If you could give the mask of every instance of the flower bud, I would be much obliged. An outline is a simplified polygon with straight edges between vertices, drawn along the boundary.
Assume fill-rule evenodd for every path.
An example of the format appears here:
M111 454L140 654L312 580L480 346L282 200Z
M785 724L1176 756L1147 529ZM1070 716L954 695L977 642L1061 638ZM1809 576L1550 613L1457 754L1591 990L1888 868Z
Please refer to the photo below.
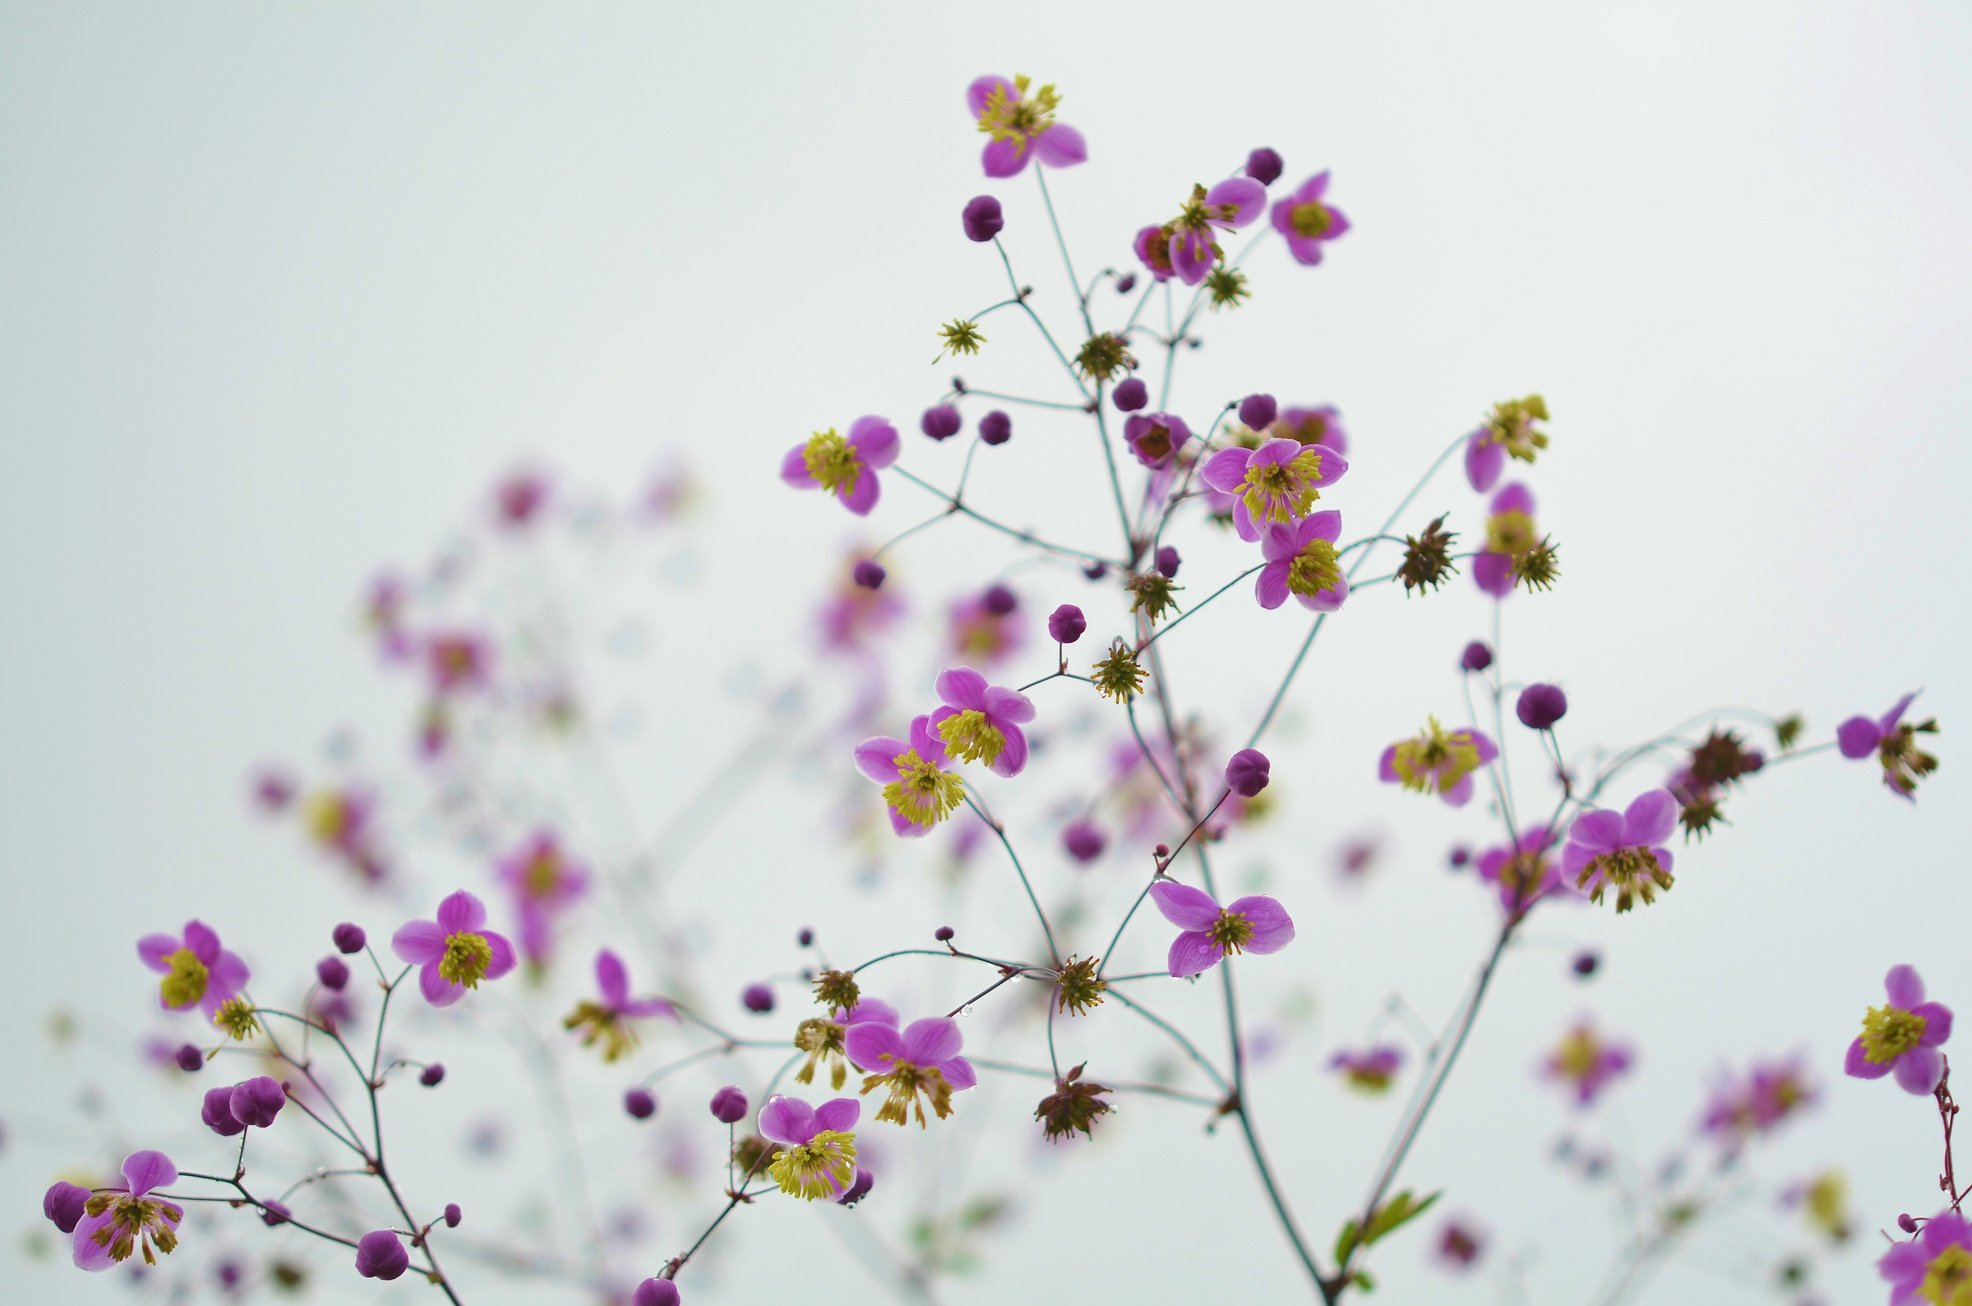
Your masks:
M968 201L963 211L963 225L966 236L972 241L984 243L992 240L1004 228L1004 219L1001 205L995 197L988 195L979 195Z
M1114 407L1123 412L1135 412L1145 407L1149 400L1148 388L1144 381L1136 377L1130 377L1118 384L1111 393L1111 400Z
M205 1058L199 1048L191 1044L183 1044L174 1053L174 1061L181 1070L190 1073L196 1072L204 1066Z
M419 1078L420 1084L426 1087L435 1087L443 1081L446 1071L442 1063L434 1062L426 1065L421 1071Z
M885 581L887 574L886 569L873 560L864 559L856 562L852 571L852 577L855 584L860 587L871 590L879 589Z
M1178 550L1174 546L1164 545L1157 548L1154 561L1156 571L1168 579L1173 579L1177 576L1182 560Z
M283 1085L269 1076L257 1076L241 1083L230 1091L229 1108L233 1117L243 1126L266 1128L272 1124L287 1100Z
M983 605L988 613L997 616L1004 616L1013 612L1018 604L1017 598L1011 589L1003 585L995 584L987 589L983 597Z
M57 1182L45 1191L43 1208L45 1216L64 1234L72 1234L84 1214L84 1208L91 1195L88 1189L66 1182Z
M647 1089L640 1087L633 1087L624 1094L623 1102L624 1108L629 1115L638 1120L648 1119L657 1113L659 1106L656 1096Z
M350 977L349 967L338 957L331 956L321 959L317 964L316 971L318 979L324 988L338 992L344 989Z
M332 938L335 945L342 954L353 954L362 950L366 943L366 932L358 925L348 922L343 922L334 927Z
M1567 707L1566 695L1558 686L1543 683L1531 685L1522 691L1516 703L1516 715L1524 725L1537 730L1547 730L1566 715Z
M245 1130L246 1125L235 1117L231 1109L231 1101L234 1090L232 1086L212 1088L205 1093L201 1109L201 1120L217 1134L223 1137L238 1135Z
M1600 961L1598 954L1591 950L1583 950L1575 955L1571 963L1572 970L1578 977L1587 978L1595 974L1599 967Z
M771 1012L775 1005L775 996L771 987L765 984L757 983L746 986L742 994L742 1003L748 1011L762 1014Z
M1238 415L1241 422L1255 431L1263 430L1272 424L1278 414L1278 405L1272 394L1256 393L1245 397L1239 404Z
M836 1201L840 1205L847 1207L853 1206L870 1192L873 1186L874 1176L868 1168L858 1166L852 1183Z
M1271 148L1259 147L1250 152L1244 168L1248 176L1266 186L1279 178L1284 168L1284 163L1280 155Z
M979 420L977 429L979 437L985 444L997 446L1005 443L1010 439L1012 432L1011 418L1005 411L995 409L990 411Z
M443 1216L444 1222L448 1228L456 1228L462 1220L462 1212L460 1206L455 1203L448 1203L444 1209Z
M385 1280L393 1280L401 1276L409 1266L409 1256L397 1234L389 1230L378 1230L366 1234L359 1240L355 1263L358 1273L364 1277Z
M942 441L958 433L962 426L962 417L958 408L951 405L940 405L925 410L921 417L920 428L922 433L933 440Z
M1062 832L1063 847L1072 859L1081 864L1091 863L1101 856L1106 846L1106 835L1094 822L1084 819L1071 822Z
M953 928L949 926L939 926L934 934L936 940L942 942L948 942L955 937L955 932Z
M679 1306L681 1295L674 1282L668 1279L649 1278L640 1283L634 1291L631 1300L632 1306Z
M1235 753L1229 761L1225 771L1225 779L1229 789L1240 796L1250 798L1255 796L1269 784L1270 760L1257 749L1248 748Z
M1075 643L1087 629L1086 617L1078 606L1071 604L1062 604L1049 616L1047 625L1050 635L1057 643L1064 644Z
M745 1093L736 1086L729 1085L718 1090L710 1100L710 1112L721 1123L734 1124L747 1116L749 1104Z
M1469 643L1462 652L1460 663L1463 670L1470 672L1483 671L1492 665L1493 657L1491 649L1483 642L1475 640Z

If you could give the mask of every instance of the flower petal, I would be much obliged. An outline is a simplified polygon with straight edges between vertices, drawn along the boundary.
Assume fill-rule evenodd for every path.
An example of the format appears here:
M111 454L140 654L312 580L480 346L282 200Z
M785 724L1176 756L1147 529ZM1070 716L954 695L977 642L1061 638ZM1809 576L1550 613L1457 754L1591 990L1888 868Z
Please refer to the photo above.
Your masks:
M881 736L867 739L855 747L854 756L856 767L869 779L881 784L887 784L896 780L899 773L894 759L910 750L906 741L893 737Z
M440 903L436 918L438 925L448 935L461 932L476 931L487 920L487 912L483 902L470 892L459 890L448 896Z
M1925 1002L1925 990L1920 977L1911 965L1896 965L1886 974L1885 983L1886 992L1892 1005L1908 1011Z
M1289 584L1290 562L1282 560L1267 563L1256 578L1255 589L1256 600L1264 610L1275 610L1282 606L1290 594Z
M107 1247L97 1245L93 1235L112 1220L111 1212L105 1211L100 1215L83 1217L76 1225L71 1235L73 1263L79 1268L93 1272L108 1270L114 1265Z
M898 1030L892 1025L876 1021L868 1021L849 1025L845 1032L844 1042L846 1055L861 1070L874 1070L884 1065L886 1058L894 1061L902 1058L903 1040Z
M611 950L603 949L597 955L595 967L598 988L606 1006L620 1011L627 1003L629 995L627 971L620 957Z
M982 150L982 164L985 174L990 177L1003 178L1016 175L1024 169L1029 157L1021 142L1007 139L993 139Z
M1888 1074L1891 1068L1890 1063L1877 1063L1868 1061L1862 1040L1858 1036L1850 1045L1845 1056L1844 1069L1848 1076L1866 1079L1876 1079Z
M1198 477L1212 488L1225 493L1237 493L1244 485L1244 478L1254 451L1243 448L1235 447L1222 450L1212 455L1198 471Z
M1086 141L1077 129L1062 123L1054 123L1030 140L1030 148L1037 152L1041 162L1054 167L1067 167L1087 161Z
M956 1092L976 1087L977 1081L976 1071L968 1059L961 1056L954 1056L940 1062L939 1067L950 1085Z
M1220 914L1219 904L1206 892L1193 886L1169 879L1158 879L1149 890L1154 904L1166 920L1186 930L1204 930L1216 922Z
M392 935L392 949L399 959L412 964L435 964L445 951L446 932L434 921L421 919L408 922Z
M1277 953L1295 938L1295 928L1289 915L1277 900L1262 894L1239 898L1227 906L1227 912L1244 916L1253 928L1252 938L1244 945L1246 951L1259 954Z
M1248 177L1240 176L1227 179L1215 185L1207 192L1206 201L1209 205L1233 205L1236 211L1228 222L1218 223L1237 229L1246 227L1266 211L1267 190L1260 182Z
M1001 687L991 687L986 690L984 711L997 721L1024 724L1033 721L1037 713L1032 700L1017 691Z
M880 496L880 485L874 469L865 466L856 477L853 486L846 484L837 488L837 497L851 512L859 516L866 516L874 508Z
M922 1065L945 1060L958 1054L963 1045L963 1035L955 1020L939 1017L914 1021L902 1032L902 1047L904 1059Z
M1675 826L1678 809L1677 800L1665 789L1653 789L1641 794L1631 802L1624 812L1624 837L1627 843L1642 845L1655 845L1667 838Z
M174 1164L164 1153L152 1149L133 1153L126 1157L121 1168L128 1190L133 1196L141 1197L154 1189L167 1187L177 1182L179 1176Z
M814 480L807 467L805 455L806 444L795 445L784 457L780 469L780 478L787 484L795 488L804 489L818 488L819 483Z
M1202 931L1183 931L1172 941L1167 957L1167 967L1172 977L1185 978L1201 973L1217 964L1223 956L1220 946Z
M170 967L167 957L182 946L178 937L165 934L150 934L140 938L137 943L137 951L140 958L147 967L157 972L168 974Z
M935 689L942 702L963 710L984 710L988 683L984 675L969 667L961 666L942 671L936 679Z
M1569 841L1597 852L1609 851L1621 846L1626 827L1624 819L1619 813L1605 809L1596 809L1576 817L1569 829Z
M1923 1046L1936 1047L1947 1041L1951 1031L1953 1017L1951 1011L1940 1003L1930 1002L1916 1005L1911 1011L1926 1021L1926 1028L1921 1040Z
M184 945L203 963L209 967L217 961L221 950L220 940L216 932L202 922L194 920L187 922L184 931Z
M1024 768L1028 755L1028 746L1024 733L1015 726L1007 725L1002 730L1005 743L1001 752L989 766L990 770L1003 777L1012 778Z
M420 990L430 1004L437 1007L447 1007L459 1001L466 991L463 985L441 977L437 961L422 965L419 976Z
M1490 438L1489 432L1483 427L1471 432L1466 446L1464 464L1469 484L1477 492L1483 493L1491 489L1497 482L1504 469L1506 458L1504 447Z
M857 419L850 427L847 442L859 451L861 461L867 468L878 469L890 466L898 456L900 444L898 432L888 420L880 416L866 415Z
M491 953L484 976L485 980L499 979L512 972L518 962L512 943L502 934L483 929L478 932L488 945Z
M860 1101L854 1098L835 1098L814 1109L813 1124L815 1129L848 1132L853 1130L860 1116Z
M1899 1085L1914 1095L1928 1095L1934 1092L1942 1074L1942 1054L1934 1047L1917 1046L1903 1053L1894 1064L1895 1077Z
M816 1109L803 1099L776 1094L763 1107L758 1118L758 1126L761 1134L772 1141L793 1145L805 1143L816 1131Z

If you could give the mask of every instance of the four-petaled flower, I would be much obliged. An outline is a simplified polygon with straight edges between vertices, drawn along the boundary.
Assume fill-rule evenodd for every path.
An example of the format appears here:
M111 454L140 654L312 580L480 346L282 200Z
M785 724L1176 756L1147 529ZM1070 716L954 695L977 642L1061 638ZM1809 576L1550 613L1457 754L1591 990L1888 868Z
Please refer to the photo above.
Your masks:
M1341 515L1329 509L1288 524L1269 526L1261 542L1264 562L1254 585L1257 602L1268 611L1282 606L1291 594L1306 609L1324 613L1339 610L1350 591L1333 544L1341 532Z
M533 963L544 963L550 953L555 917L570 908L587 893L590 878L587 869L571 857L552 831L542 830L532 834L497 863L495 877L512 892L519 922L518 939L522 953Z
M1577 1106L1590 1106L1604 1088L1631 1065L1632 1055L1626 1047L1605 1041L1590 1022L1583 1020L1568 1032L1544 1062L1546 1077L1563 1081L1573 1090Z
M1915 691L1905 695L1882 717L1875 719L1860 715L1849 718L1837 727L1837 744L1844 757L1855 760L1876 756L1883 768L1885 785L1901 797L1914 802L1913 792L1918 782L1935 770L1938 764L1936 757L1917 748L1916 736L1921 733L1937 733L1938 727L1935 719L1913 724L1903 724L1903 715L1917 695Z
M506 937L484 928L488 915L482 901L463 889L444 898L434 920L414 920L400 927L392 937L392 949L402 961L420 966L420 988L427 1001L438 1008L451 1005L482 980L499 979L515 969L517 955Z
M127 1155L121 1169L125 1184L90 1194L71 1235L74 1264L87 1271L102 1271L139 1253L147 1265L155 1265L157 1254L169 1254L177 1245L177 1228L183 1217L183 1207L149 1194L176 1182L179 1174L171 1160L161 1152L146 1150Z
M1285 238L1290 253L1296 261L1305 265L1319 264L1322 260L1324 243L1338 238L1349 230L1351 224L1341 211L1326 204L1324 199L1329 181L1329 173L1324 171L1312 177L1299 188L1273 204L1271 223Z
M1321 488L1341 479L1349 464L1331 447L1284 438L1271 439L1256 449L1233 447L1218 451L1200 469L1199 478L1212 488L1233 497L1233 521L1239 537L1250 542L1261 540L1262 531L1273 525L1292 524L1307 515Z
M850 1027L870 1021L896 1027L899 1018L893 1007L878 999L863 996L849 1009L832 1011L829 1017L815 1017L803 1020L797 1027L793 1046L809 1055L793 1078L803 1084L813 1082L818 1068L827 1065L832 1088L840 1090L847 1077L846 1036Z
M1035 710L1029 698L1013 690L989 685L983 675L967 666L943 670L934 684L942 705L930 715L931 726L950 756L961 761L979 761L1002 777L1014 777L1025 767L1029 747L1020 726L1034 719Z
M1893 1285L1891 1306L1917 1306L1921 1302L1939 1306L1972 1306L1972 1225L1957 1211L1949 1208L1925 1221L1921 1233L1911 1240L1894 1245L1878 1262L1879 1274Z
M882 795L887 805L893 830L902 837L920 837L953 813L964 799L964 782L956 770L946 769L949 760L944 744L932 730L930 715L920 715L912 720L909 742L893 737L872 737L857 745L854 754L856 766L867 777L883 786Z
M1177 218L1156 231L1169 269L1188 285L1198 285L1225 255L1215 238L1216 230L1240 230L1258 219L1266 209L1266 188L1251 178L1234 176L1209 189L1196 185ZM1145 259L1146 266L1154 273L1160 272L1159 260Z
M1525 911L1537 901L1564 890L1564 881L1554 858L1549 855L1554 845L1560 841L1557 833L1545 827L1533 827L1521 832L1515 844L1488 849L1477 858L1475 868L1481 878L1497 885L1502 905L1509 913L1517 914Z
M1509 457L1530 463L1534 462L1539 451L1548 444L1549 436L1535 425L1548 419L1548 410L1541 395L1531 395L1522 399L1506 400L1495 404L1486 421L1468 436L1464 456L1465 472L1473 489L1481 493L1488 491L1498 480Z
M1086 141L1076 129L1053 120L1061 99L1052 84L1041 85L1030 98L1031 78L1018 74L1012 81L994 75L975 79L968 88L967 99L980 131L992 137L981 154L985 174L995 178L1017 175L1033 157L1048 166L1067 167L1087 160Z
M876 472L893 464L898 456L900 441L895 428L884 418L872 415L860 417L850 426L847 438L831 428L792 448L783 459L780 472L783 482L800 489L819 488L835 495L853 513L866 516L878 501L880 489Z
M1489 737L1476 730L1463 728L1446 731L1433 716L1423 733L1387 746L1379 760L1379 779L1422 793L1437 793L1451 806L1462 806L1470 799L1474 786L1472 773L1498 756L1498 750Z
M1898 1084L1912 1094L1927 1095L1935 1091L1943 1070L1943 1056L1938 1050L1951 1033L1952 1012L1941 1004L1926 1001L1924 986L1915 969L1908 965L1897 965L1887 973L1885 982L1888 1004L1868 1009L1862 1021L1862 1032L1851 1044L1845 1057L1845 1072L1852 1077L1874 1080L1894 1071Z
M182 937L163 934L146 935L138 940L137 951L144 964L165 977L160 982L160 1005L172 1011L197 1007L209 1021L216 1015L221 1005L242 990L250 975L244 960L223 948L216 932L198 920L187 921Z
M800 1098L777 1094L768 1100L757 1119L760 1134L778 1145L766 1170L784 1193L808 1201L841 1198L857 1180L857 1150L853 1130L860 1116L860 1102L852 1098L836 1098L817 1107Z
M1278 902L1271 897L1255 895L1239 898L1223 908L1205 891L1170 879L1159 879L1149 891L1159 913L1182 930L1170 946L1166 964L1172 977L1187 978L1204 972L1234 953L1268 954L1280 951L1296 936L1293 922Z
M1676 798L1664 789L1651 789L1635 798L1623 813L1601 809L1583 813L1572 822L1562 859L1562 873L1588 892L1591 902L1599 904L1610 887L1616 891L1615 910L1619 913L1630 911L1638 898L1650 906L1659 890L1669 891L1673 884L1671 852L1661 845L1675 826L1679 809Z
M634 998L630 996L627 969L619 956L608 948L598 952L594 968L601 1000L583 1000L564 1020L564 1029L582 1031L581 1039L585 1048L601 1042L603 1060L611 1063L636 1047L637 1037L630 1022L634 1019L654 1017L678 1018L677 1010L670 1002L660 997Z
M914 1021L900 1032L894 1025L873 1021L854 1024L847 1031L845 1042L848 1058L868 1073L860 1091L866 1095L882 1085L889 1093L875 1115L877 1120L904 1125L913 1112L921 1128L926 1124L926 1101L941 1120L951 1114L951 1093L973 1087L978 1080L971 1063L962 1056L963 1034L954 1020L940 1017Z

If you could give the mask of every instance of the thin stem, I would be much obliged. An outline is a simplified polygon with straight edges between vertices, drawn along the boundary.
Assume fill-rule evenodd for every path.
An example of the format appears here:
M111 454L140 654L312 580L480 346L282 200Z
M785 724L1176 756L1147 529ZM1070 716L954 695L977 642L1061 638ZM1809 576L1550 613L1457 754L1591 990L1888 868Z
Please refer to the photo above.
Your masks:
M1025 871L1000 822L988 816L968 793L965 798L966 805L994 832L1010 860L1043 931L1053 963L1057 968L1061 963L1062 955L1056 943L1051 926Z

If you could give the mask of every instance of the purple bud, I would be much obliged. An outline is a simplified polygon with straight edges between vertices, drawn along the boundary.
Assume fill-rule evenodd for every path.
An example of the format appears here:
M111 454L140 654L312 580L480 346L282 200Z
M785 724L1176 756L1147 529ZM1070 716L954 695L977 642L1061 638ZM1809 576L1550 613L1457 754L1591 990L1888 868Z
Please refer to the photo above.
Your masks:
M1248 176L1266 186L1271 185L1282 173L1284 166L1281 156L1271 148L1259 147L1250 152L1245 167Z
M1084 614L1078 606L1064 603L1050 614L1047 624L1050 635L1057 643L1068 644L1076 642L1086 632L1087 622Z
M338 992L344 989L350 977L349 967L338 957L330 956L319 960L316 969L318 979L324 988Z
M244 1272L237 1262L227 1260L221 1262L216 1269L216 1277L223 1288L230 1290L236 1289L243 1280Z
M853 581L857 586L871 590L878 590L885 581L887 574L886 569L873 560L865 559L856 562L852 572Z
M1147 385L1141 378L1129 377L1117 385L1111 395L1112 404L1120 411L1133 412L1142 409L1147 405L1149 398Z
M426 1087L435 1087L442 1082L445 1077L446 1071L442 1063L434 1062L427 1065L423 1068L419 1076L419 1083Z
M1571 968L1577 976L1586 978L1595 974L1600 964L1598 954L1591 950L1585 950L1576 954L1571 963Z
M962 417L958 408L951 405L941 405L924 410L919 426L923 434L934 440L942 441L958 433L962 426Z
M648 1119L657 1113L659 1104L655 1095L645 1088L634 1087L626 1091L623 1101L624 1108L629 1115L638 1120Z
M200 1049L191 1044L183 1044L174 1052L174 1059L180 1070L190 1073L199 1071L205 1065L205 1058Z
M401 1276L409 1266L409 1256L397 1234L389 1230L378 1230L366 1234L359 1240L355 1262L358 1273L364 1277L385 1280L393 1280Z
M775 997L771 986L756 982L745 987L742 994L742 1003L747 1010L762 1014L771 1012L775 1005Z
M748 1114L749 1104L746 1094L739 1087L729 1085L718 1090L710 1100L710 1112L720 1123L735 1124Z
M335 926L331 936L335 945L342 954L353 954L362 950L366 943L366 934L360 926L349 922L344 922Z
M1101 580L1107 573L1108 568L1106 564L1100 561L1093 561L1083 567L1083 573L1086 578L1092 581Z
M997 446L1005 443L1011 438L1012 426L1010 415L1001 410L991 410L980 419L977 429L979 437L985 444Z
M1226 766L1225 779L1229 789L1240 796L1250 798L1255 796L1269 784L1270 760L1257 749L1241 749L1233 755Z
M1131 272L1123 275L1117 279L1115 287L1118 294L1126 294L1133 290L1137 280L1135 272Z
M837 1203L846 1207L853 1206L870 1192L874 1181L873 1173L869 1169L858 1166L854 1180L848 1189L837 1199Z
M247 1126L234 1116L231 1109L231 1100L234 1089L229 1085L208 1090L204 1096L201 1111L201 1120L218 1135L228 1137L242 1133Z
M1278 414L1278 405L1272 394L1256 393L1244 398L1239 404L1238 413L1241 422L1255 431L1263 430L1273 423Z
M448 1228L456 1228L462 1221L462 1212L460 1206L455 1203L448 1203L444 1209L443 1216L444 1222Z
M1451 850L1449 856L1450 865L1455 868L1463 867L1471 861L1471 849L1465 845L1456 845Z
M1918 1230L1917 1221L1908 1213L1901 1213L1897 1219L1898 1227L1907 1234L1915 1234Z
M681 1295L674 1282L668 1279L649 1278L641 1282L634 1291L631 1300L633 1306L679 1306Z
M44 1214L63 1234L71 1234L85 1213L84 1208L91 1195L88 1189L66 1182L57 1182L45 1191L43 1206Z
M815 934L812 928L804 927L797 933L797 941L799 946L804 948L813 945Z
M1003 229L1004 220L1001 206L997 199L989 195L979 195L968 201L963 211L963 225L966 236L974 242L989 242Z
M1543 683L1531 685L1522 691L1516 703L1516 715L1524 725L1537 730L1548 730L1567 713L1567 701L1564 693L1558 686Z
M266 1226L273 1227L287 1223L291 1218L291 1210L287 1205L276 1199L267 1199L261 1203L262 1207L261 1219Z
M1462 652L1460 664L1463 669L1469 672L1483 671L1492 665L1493 657L1491 649L1484 642L1475 640L1469 643Z
M1064 828L1062 835L1063 848L1077 863L1088 864L1100 857L1106 846L1106 835L1094 822L1085 819L1072 822Z
M257 1076L234 1087L231 1091L229 1105L232 1116L243 1126L266 1128L272 1124L287 1100L283 1084L268 1076Z
M949 926L940 926L934 931L934 936L937 941L944 942L948 942L955 937L955 932L953 928Z
M987 612L996 616L1004 616L1013 612L1017 606L1018 601L1012 590L1003 585L995 584L987 589L983 596L983 605Z
M1166 578L1176 579L1182 559L1177 549L1173 546L1165 545L1158 548L1155 555L1155 569Z

